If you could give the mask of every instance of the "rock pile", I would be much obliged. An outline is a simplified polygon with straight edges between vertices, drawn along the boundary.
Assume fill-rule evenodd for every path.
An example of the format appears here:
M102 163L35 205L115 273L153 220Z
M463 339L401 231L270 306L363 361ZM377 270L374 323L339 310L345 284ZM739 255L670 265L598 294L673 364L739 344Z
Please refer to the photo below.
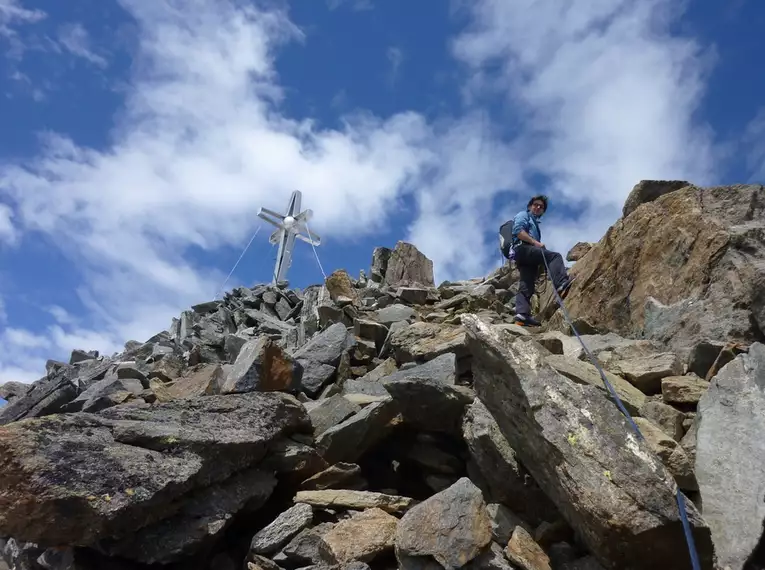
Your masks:
M583 304L593 276L575 285L572 315L587 333L582 336L645 438L636 436L579 343L555 314L543 331L511 325L517 273L507 265L485 278L434 285L432 263L410 244L399 242L394 249L376 248L369 277L353 278L342 269L303 291L264 285L232 290L223 299L194 306L147 342L128 341L122 353L108 357L77 349L68 362L48 361L46 376L31 385L4 385L0 393L9 402L0 412L0 559L13 570L248 570L436 568L551 570L692 568L674 492L685 494L689 524L703 569L751 570L763 567L765 424L765 347L750 321L748 342L728 329L696 326L711 315L684 311L682 326L665 315L666 330L694 330L678 345L642 334L608 331L610 309ZM647 184L615 227L631 227L650 209L670 206L689 191L683 184L660 193L657 182ZM580 245L574 270L589 276L590 265L624 249L629 237L612 228L600 243ZM750 231L747 257L736 257L738 275L757 275L765 238L756 248ZM698 265L686 268L686 283L718 283ZM762 187L729 188L759 209ZM738 311L758 312L756 299L743 300L738 290L728 291ZM682 236L690 232L684 212L666 224ZM714 289L716 308L725 291ZM671 251L655 263L668 265Z

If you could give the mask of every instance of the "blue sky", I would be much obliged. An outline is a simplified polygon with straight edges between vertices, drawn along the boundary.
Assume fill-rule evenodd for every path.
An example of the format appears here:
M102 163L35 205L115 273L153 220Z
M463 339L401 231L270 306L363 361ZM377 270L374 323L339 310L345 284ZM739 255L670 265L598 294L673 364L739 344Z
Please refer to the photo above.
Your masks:
M0 0L0 382L40 378L47 358L66 359L72 347L115 353L129 339L143 340L165 328L186 306L213 298L258 225L264 225L226 287L269 280L276 251L268 243L269 228L255 216L260 206L283 211L292 189L302 190L304 206L314 210L311 226L324 239L317 251L325 271L368 269L375 245L393 247L398 239L412 241L435 262L437 281L482 275L500 265L495 232L502 221L524 207L530 192L545 191L553 201L543 224L544 242L563 252L579 240L597 241L617 218L632 186L643 178L685 179L703 185L762 181L765 150L764 76L758 70L765 6L753 0L708 1L631 0L317 0L256 2L248 0ZM294 287L322 281L311 247L299 241L289 278Z

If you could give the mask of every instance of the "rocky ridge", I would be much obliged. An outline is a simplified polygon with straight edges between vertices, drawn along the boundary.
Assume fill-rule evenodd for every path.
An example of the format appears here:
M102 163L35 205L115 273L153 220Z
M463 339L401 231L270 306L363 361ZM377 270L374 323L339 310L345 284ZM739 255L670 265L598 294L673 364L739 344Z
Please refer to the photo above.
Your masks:
M625 214L598 244L577 244L573 273L579 275L566 306L645 439L636 438L590 361L542 291L538 304L553 317L542 330L512 325L513 303L518 274L508 265L486 277L434 286L432 263L410 244L375 249L369 276L336 271L323 283L302 291L263 285L232 290L223 299L195 305L147 342L127 342L124 352L107 357L80 349L67 362L48 361L46 376L33 384L0 386L0 560L13 570L293 570L298 568L364 569L364 568L557 570L691 568L674 493L681 488L702 569L752 570L764 567L765 351L756 283L765 251L755 215L744 232L729 211L704 228L676 203L703 200L708 223L715 202L747 202L747 212L760 212L763 187L730 187L727 194L677 182L641 181L625 205ZM683 279L671 278L673 300L703 292L698 283L720 283L720 259L751 280L739 288L728 288L729 308L754 315L743 328L704 326L725 306L725 287L706 294L706 311L668 312L662 316L664 331L677 331L661 340L644 333L653 325L637 312L615 322L609 295L621 289L593 287L594 267L637 247L638 258L653 247L648 239L643 250L631 240L647 215L670 217L669 226L707 244L706 231L747 236L704 259L701 255L679 262L668 252L630 266L630 276L608 274L637 284L682 271ZM698 242L670 241L680 259ZM639 286L625 297L644 299Z

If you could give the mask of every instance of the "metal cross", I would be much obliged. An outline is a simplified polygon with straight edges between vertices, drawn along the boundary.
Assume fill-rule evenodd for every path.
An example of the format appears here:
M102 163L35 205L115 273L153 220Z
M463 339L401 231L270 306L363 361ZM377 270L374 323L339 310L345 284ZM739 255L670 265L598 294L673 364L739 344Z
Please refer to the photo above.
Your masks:
M296 238L308 243L314 247L320 245L321 241L319 236L308 230L307 223L314 213L310 209L300 212L302 197L301 191L296 190L291 194L286 213L283 215L261 207L257 215L267 222L277 227L268 240L273 244L280 243L273 275L273 285L286 281L286 274L291 264L294 245ZM302 235L304 230L307 235Z

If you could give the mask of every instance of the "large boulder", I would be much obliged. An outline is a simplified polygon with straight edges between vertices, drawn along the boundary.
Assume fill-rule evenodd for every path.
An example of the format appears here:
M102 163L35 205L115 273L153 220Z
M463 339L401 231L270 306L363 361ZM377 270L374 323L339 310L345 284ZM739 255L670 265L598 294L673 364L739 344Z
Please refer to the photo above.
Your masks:
M434 278L433 263L413 245L399 240L390 254L385 265L384 284L392 287L411 286L435 287Z
M583 541L604 567L631 570L662 568L685 569L691 566L675 494L678 489L674 479L645 441L638 439L617 407L596 387L577 383L556 372L544 360L545 350L535 342L503 335L501 329L486 324L473 314L462 317L473 359L476 393L496 419L500 429L522 462L568 523L580 533ZM703 569L713 569L713 549L709 529L692 503L686 502L688 517Z
M702 188L687 185L642 204L612 226L601 240L570 271L576 278L565 304L571 316L626 336L641 336L661 342L685 358L699 341L734 341L749 342L762 338L765 328L765 187L758 185Z
M696 447L696 474L702 501L704 517L710 527L721 566L736 570L751 568L744 565L765 535L765 503L762 498L765 484L765 345L757 342L751 346L749 353L740 355L721 369L701 398L698 405Z
M276 441L295 432L310 432L310 422L304 408L293 397L280 393L250 393L173 401L153 406L120 406L105 410L99 414L79 413L54 415L8 424L0 429L0 534L44 546L72 545L89 546L103 539L117 540L126 538L140 528L158 524L172 516L183 516L190 502L198 501L201 507L217 508L206 488L225 482L236 473L245 474L217 499L237 507L248 500L242 493L261 494L255 481L271 487L271 483L265 475L245 473L258 467ZM200 513L214 518L221 513ZM188 551L185 543L179 550Z

